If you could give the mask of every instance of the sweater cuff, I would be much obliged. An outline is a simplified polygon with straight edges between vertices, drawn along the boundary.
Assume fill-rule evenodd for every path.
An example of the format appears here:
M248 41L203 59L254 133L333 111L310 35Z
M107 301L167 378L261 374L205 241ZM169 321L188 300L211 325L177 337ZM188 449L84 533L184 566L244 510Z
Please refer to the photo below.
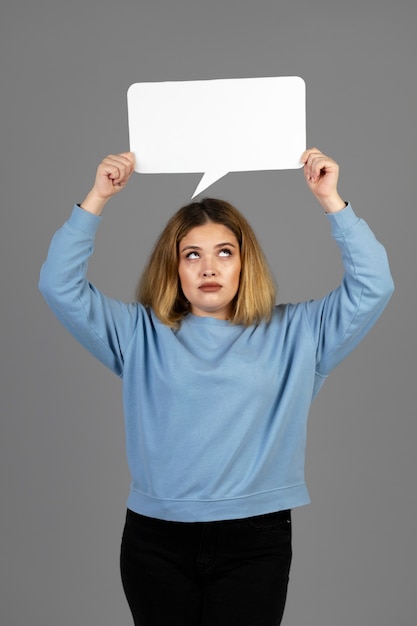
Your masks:
M67 223L72 227L77 230L79 230L93 236L95 235L100 224L102 219L102 217L89 212L84 210L78 205L74 205L71 215Z
M331 226L331 231L333 236L339 236L345 231L349 229L358 223L360 219L355 213L350 203L346 207L338 212L334 213L330 213L326 214Z

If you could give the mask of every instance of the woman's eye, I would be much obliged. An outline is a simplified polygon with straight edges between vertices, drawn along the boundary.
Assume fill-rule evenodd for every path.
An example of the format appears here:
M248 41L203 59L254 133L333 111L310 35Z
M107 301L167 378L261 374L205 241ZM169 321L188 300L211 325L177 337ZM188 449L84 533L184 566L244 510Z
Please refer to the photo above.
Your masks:
M220 256L231 256L232 253L230 249L225 248L225 249L220 250L219 255Z
M186 256L187 259L196 259L200 257L196 251L190 251Z

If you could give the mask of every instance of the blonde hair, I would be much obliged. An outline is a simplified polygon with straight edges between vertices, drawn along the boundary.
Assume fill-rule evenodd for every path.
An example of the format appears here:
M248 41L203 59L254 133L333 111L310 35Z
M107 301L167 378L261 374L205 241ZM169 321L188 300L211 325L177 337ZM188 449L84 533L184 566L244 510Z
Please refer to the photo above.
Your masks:
M160 321L172 327L178 327L182 319L190 310L190 306L183 293L178 274L180 241L194 228L210 222L224 225L232 231L239 243L241 260L241 271L239 287L233 303L232 323L248 326L270 319L275 302L276 287L263 252L252 228L242 214L232 205L225 201L211 198L206 198L199 202L194 202L181 208L172 216L156 242L138 285L136 295L139 302L152 308Z

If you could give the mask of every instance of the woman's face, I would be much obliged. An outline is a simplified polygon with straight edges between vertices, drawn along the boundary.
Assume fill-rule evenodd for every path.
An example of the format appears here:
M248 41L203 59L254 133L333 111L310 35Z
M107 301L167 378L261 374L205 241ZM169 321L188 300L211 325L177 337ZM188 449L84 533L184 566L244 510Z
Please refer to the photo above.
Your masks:
M194 228L179 242L179 276L182 289L185 296L190 303L191 313L198 316L211 316L221 320L230 318L232 311L232 302L238 290L240 277L241 263L239 243L230 229L221 224L210 222Z

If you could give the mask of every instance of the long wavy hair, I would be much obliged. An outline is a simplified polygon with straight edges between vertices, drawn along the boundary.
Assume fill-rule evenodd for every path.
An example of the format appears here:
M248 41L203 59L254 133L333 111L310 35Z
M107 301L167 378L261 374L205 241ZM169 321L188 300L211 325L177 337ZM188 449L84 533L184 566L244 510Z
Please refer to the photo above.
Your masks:
M233 303L232 323L248 326L270 319L276 298L276 286L265 257L252 228L242 214L231 204L223 200L211 198L206 198L198 202L193 202L179 209L170 219L157 240L137 286L136 297L139 302L152 308L160 321L171 327L178 327L182 319L190 310L190 305L183 293L178 275L179 257L179 244L191 229L210 222L223 225L230 229L239 243L241 260L241 271L239 287Z

